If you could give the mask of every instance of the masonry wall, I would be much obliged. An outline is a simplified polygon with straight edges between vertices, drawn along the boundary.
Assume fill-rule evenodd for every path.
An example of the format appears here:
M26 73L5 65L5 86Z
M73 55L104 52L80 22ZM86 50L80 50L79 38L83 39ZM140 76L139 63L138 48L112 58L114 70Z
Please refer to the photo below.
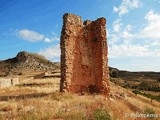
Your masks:
M0 88L5 87L15 86L15 85L19 84L19 78L0 78Z
M95 21L90 21L88 20L83 23L81 18L82 17L71 14L65 14L63 17L63 26L61 34L61 80L60 91L77 92L94 92L107 94L109 91L109 84L108 63L108 57L107 59L108 51L106 37L106 19L104 18L100 18Z
M11 79L7 78L0 78L0 87L7 87L11 86Z
M11 78L11 86L15 86L15 85L19 84L19 78Z

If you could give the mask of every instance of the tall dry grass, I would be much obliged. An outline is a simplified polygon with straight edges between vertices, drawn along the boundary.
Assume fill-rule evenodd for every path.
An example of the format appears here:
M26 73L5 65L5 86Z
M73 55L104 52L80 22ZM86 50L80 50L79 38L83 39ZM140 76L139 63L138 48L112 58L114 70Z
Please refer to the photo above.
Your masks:
M160 103L153 101L151 102L146 98L142 96L137 96L130 91L120 87L111 83L111 91L110 96L106 97L102 95L96 94L88 95L90 94L83 95L66 93L62 93L53 91L55 83L57 86L57 81L49 79L41 79L39 80L26 82L26 84L33 83L39 84L43 83L52 82L52 86L48 85L41 86L43 85L31 86L25 86L6 88L0 90L0 120L57 120L81 120L98 119L127 120L133 120L136 118L126 118L125 114L131 114L139 112L140 113L144 113L146 110L146 108L150 108L154 110L155 113L160 113ZM147 118L141 118L142 120Z

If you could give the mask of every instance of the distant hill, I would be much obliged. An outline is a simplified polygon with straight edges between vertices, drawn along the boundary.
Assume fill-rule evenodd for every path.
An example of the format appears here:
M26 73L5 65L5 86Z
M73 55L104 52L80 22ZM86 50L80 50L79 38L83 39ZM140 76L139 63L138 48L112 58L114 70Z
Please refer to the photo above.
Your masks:
M8 59L6 60L0 61L0 75L1 77L11 75L18 75L30 73L35 72L37 72L51 70L59 69L60 67L59 63L54 63L46 59L45 57L35 53L31 53L23 51L21 52L19 52L15 58Z
M111 81L123 87L128 88L142 90L151 91L160 92L160 72L133 72L120 70L116 68L109 67L109 69Z
M116 78L121 78L125 80L131 80L132 82L132 80L136 81L143 80L156 80L156 81L160 79L160 72L148 72L150 71L146 72L141 71L143 72L132 72L128 71L120 70L116 68L109 67L110 75L111 77Z

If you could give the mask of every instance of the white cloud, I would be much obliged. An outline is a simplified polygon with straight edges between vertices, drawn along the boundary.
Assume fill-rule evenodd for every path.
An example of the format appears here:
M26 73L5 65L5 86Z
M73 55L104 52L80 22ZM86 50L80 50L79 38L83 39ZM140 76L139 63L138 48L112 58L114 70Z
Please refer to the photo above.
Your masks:
M114 21L113 26L113 31L110 30L109 37L109 58L119 58L126 57L131 58L136 57L149 57L160 58L160 48L159 50L160 42L160 29L159 31L160 25L160 14L152 12L154 11L152 10L151 10L146 14L145 19L147 22L147 23L142 29L139 33L133 33L133 26L129 24L125 26L122 23L119 19ZM149 37L149 41L148 39ZM141 41L138 41L139 40Z
M21 29L23 30L19 30L18 33L19 37L26 40L33 42L36 42L44 39L45 38L44 35L42 35L34 31L33 31L26 29Z
M160 46L160 41L159 42L158 40L153 42L152 41L151 46Z
M109 38L108 36L109 40L108 38L109 44L110 45L115 45L113 44L117 43L118 39L118 36L115 34L110 34Z
M125 29L127 31L131 31L132 30L132 26L129 24L128 24Z
M59 40L59 39L55 34L55 32L52 36L52 38L50 38L46 37L46 36L34 31L26 29L23 29L16 32L16 34L22 39L32 42L42 41L43 40L45 42L50 42Z
M109 46L109 58L113 58L126 57L148 57L152 58L150 57L160 58L160 49L156 48L158 49L151 49L151 47L146 45L143 46L139 45L132 45L122 44L120 45L115 45Z
M140 37L144 38L148 38L156 40L159 40L160 43L160 14L152 12L154 11L152 10L151 10L146 14L145 19L146 21L147 19L147 25L141 30Z
M110 58L117 57L139 57L151 55L150 54L148 51L148 49L143 46L137 45L127 45L121 44L123 45L114 45L110 47L109 48L109 56Z
M114 12L118 12L119 10L120 9L114 6L113 9Z
M58 43L57 45L49 46L48 48L40 50L38 53L46 57L46 58L52 60L61 58L60 57L60 46Z
M119 15L120 16L121 16L129 12L130 8L131 9L139 8L141 5L141 4L140 0L123 0L120 6L119 7L115 7L114 5L113 10L113 11L118 13Z
M136 36L132 33L132 29L133 27L129 24L125 26L122 24L120 19L116 19L113 23L112 28L113 28L113 32L110 31L109 35L108 39L109 37L109 44L112 45L116 44L117 42L119 45L120 41L121 43L123 42L125 44L130 44L130 41Z
M144 18L144 22L142 25L138 26L133 26L129 24L127 25L121 20L125 19L120 17L125 14L129 13L130 10L141 7L141 5L142 5L140 0L122 0L122 3L118 6L114 6L113 9L114 12L119 14L119 19L115 20L113 23L112 28L109 33L108 42L109 48L108 48L110 63L113 63L112 67L113 66L118 68L122 68L130 70L142 70L152 70L159 71L159 67L157 67L158 63L158 60L160 60L160 12L157 12L152 10L148 11ZM139 28L139 30L135 30L132 28ZM115 61L118 60L117 65L117 67ZM141 60L147 61L145 62L141 62ZM131 64L131 63L136 63L132 65Z
M49 38L45 38L44 41L47 42L59 41L59 38L58 37L54 37L50 39Z
M130 32L126 30L122 32L121 37L127 39L133 38L133 34L129 33Z
M121 25L120 19L116 19L113 23L113 31L116 32L120 32L120 28L122 24Z
M45 38L44 41L47 42L51 42L51 41L49 38Z

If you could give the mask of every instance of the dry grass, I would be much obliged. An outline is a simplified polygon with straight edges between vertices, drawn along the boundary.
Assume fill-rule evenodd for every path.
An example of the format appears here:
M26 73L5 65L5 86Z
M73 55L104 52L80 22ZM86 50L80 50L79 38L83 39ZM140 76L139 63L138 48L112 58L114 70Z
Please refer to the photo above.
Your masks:
M143 113L148 108L154 109L155 113L160 113L160 103L155 101L150 101L149 99L139 95L137 96L128 90L118 86L111 83L111 91L110 96L107 97L100 95L95 94L91 95L83 95L64 93L54 92L59 89L59 78L51 79L48 78L44 79L30 80L20 83L23 84L27 84L34 83L38 84L47 83L53 83L50 85L48 85L26 86L6 88L0 89L0 120L38 120L80 120L93 119L104 116L109 114L113 120L132 120L136 118L126 118L125 115L126 113L130 114L140 112L138 113ZM96 113L96 111L100 110L100 113Z

